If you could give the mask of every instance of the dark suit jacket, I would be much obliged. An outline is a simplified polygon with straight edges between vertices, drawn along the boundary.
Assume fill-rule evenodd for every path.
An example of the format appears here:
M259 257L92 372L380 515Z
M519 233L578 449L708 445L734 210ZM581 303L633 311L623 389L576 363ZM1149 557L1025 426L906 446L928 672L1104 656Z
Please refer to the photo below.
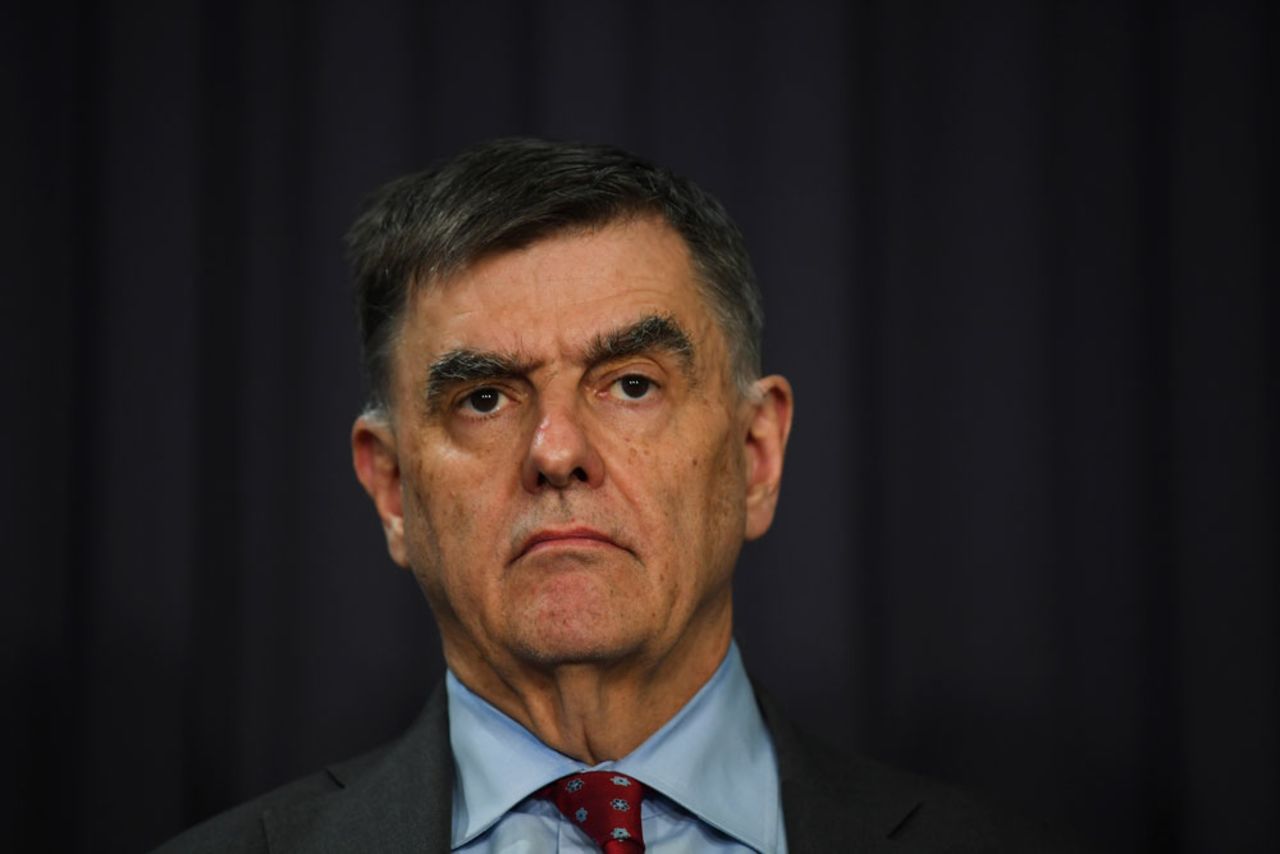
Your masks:
M283 787L199 825L158 849L161 854L289 852L299 854L448 852L450 841L453 767L449 743L446 693L440 684L413 726L397 741L387 747ZM1065 852L1071 850L1039 825L992 811L954 790L867 760L839 755L802 736L787 723L767 697L759 699L778 755L787 839L791 854L843 851L871 854L878 852Z

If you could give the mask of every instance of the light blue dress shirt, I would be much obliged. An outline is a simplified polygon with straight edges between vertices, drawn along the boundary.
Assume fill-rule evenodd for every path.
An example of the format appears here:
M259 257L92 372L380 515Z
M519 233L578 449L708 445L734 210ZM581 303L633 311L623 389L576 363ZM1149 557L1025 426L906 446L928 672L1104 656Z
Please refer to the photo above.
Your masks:
M456 769L452 817L452 850L470 854L570 852L598 854L599 850L585 833L565 819L550 801L531 796L549 782L582 770L615 770L640 780L648 790L642 806L642 828L648 854L682 854L696 852L754 852L787 854L776 757L736 646L732 645L714 675L675 716L628 756L589 767L548 747L519 724L462 685L450 671L446 678L451 743Z

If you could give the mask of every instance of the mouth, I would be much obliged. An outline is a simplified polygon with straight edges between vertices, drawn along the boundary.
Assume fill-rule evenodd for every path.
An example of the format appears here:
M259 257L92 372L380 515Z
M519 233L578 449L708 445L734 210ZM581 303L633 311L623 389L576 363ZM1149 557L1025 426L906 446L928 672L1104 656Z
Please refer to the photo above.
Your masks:
M559 529L543 529L534 532L521 543L513 562L529 555L559 549L573 549L578 550L602 548L623 548L620 544L604 533L588 527L574 527Z

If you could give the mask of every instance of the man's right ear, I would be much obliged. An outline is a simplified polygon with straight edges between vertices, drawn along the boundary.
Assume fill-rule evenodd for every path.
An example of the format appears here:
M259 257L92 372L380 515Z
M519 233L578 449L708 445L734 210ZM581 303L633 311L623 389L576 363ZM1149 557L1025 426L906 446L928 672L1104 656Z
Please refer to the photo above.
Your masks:
M355 420L351 436L353 463L357 478L372 499L382 523L389 553L393 561L402 567L408 567L404 538L403 504L399 461L395 436L387 422L380 418L364 415Z

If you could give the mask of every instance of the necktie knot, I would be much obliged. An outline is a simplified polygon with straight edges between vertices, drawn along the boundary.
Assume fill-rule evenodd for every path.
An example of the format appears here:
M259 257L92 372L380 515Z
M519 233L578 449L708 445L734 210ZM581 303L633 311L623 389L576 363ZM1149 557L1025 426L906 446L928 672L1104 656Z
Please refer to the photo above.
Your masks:
M561 778L541 790L537 795L551 800L568 820L581 829L607 854L639 854L645 850L641 826L641 804L645 788L633 778L612 771L585 771Z

